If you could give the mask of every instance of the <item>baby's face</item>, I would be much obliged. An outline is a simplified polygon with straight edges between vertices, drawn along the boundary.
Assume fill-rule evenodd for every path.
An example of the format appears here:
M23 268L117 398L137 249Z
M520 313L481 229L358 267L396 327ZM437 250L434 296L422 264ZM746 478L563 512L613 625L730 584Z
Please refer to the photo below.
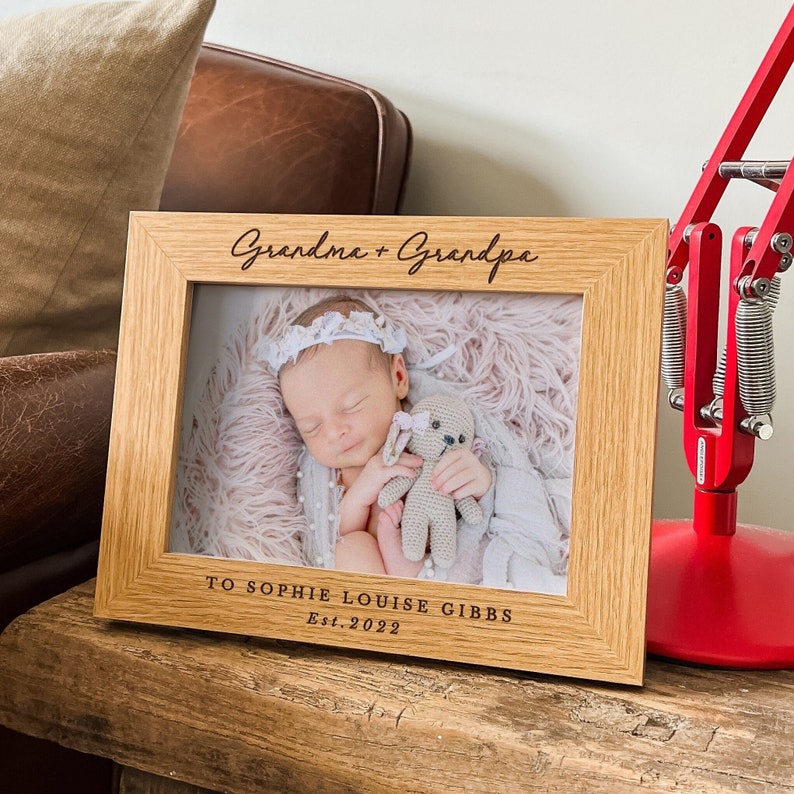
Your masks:
M400 410L400 400L406 396L408 387L407 372L401 355L392 356L391 371L371 361L371 347L370 343L342 339L328 346L322 345L311 355L281 374L281 390L286 408L293 417L310 454L320 463L331 468L340 469L362 467L379 451L385 441L395 411Z

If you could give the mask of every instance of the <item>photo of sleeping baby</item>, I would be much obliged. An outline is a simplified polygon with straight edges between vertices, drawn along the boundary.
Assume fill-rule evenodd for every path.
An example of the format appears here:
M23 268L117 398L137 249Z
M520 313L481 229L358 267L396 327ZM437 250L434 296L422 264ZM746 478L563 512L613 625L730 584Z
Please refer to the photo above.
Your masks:
M582 311L581 296L216 286L199 285L194 296L170 547L175 552L556 594L566 594Z

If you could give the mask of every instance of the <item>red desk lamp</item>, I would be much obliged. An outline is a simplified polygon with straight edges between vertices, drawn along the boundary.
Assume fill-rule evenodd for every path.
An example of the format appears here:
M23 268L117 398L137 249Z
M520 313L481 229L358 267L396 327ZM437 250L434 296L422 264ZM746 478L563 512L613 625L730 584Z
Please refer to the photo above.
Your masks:
M669 391L669 403L683 414L683 440L687 462L695 480L693 519L653 522L647 621L647 650L651 654L698 663L739 668L794 668L794 532L736 524L736 489L752 468L755 440L769 438L775 389L771 318L779 290L779 274L791 266L794 231L794 171L789 162L742 161L746 148L794 61L794 12L792 8L711 156L671 236L668 257L662 373ZM731 178L749 178L776 192L760 228L739 228L731 242L727 340L722 356L717 356L722 234L710 219ZM688 296L680 284L688 262Z

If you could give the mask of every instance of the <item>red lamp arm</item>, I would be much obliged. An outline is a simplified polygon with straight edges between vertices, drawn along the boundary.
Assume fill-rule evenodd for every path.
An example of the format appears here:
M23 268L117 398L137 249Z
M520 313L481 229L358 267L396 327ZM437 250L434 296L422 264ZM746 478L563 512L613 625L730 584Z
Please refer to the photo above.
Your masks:
M729 182L719 174L721 163L739 160L743 155L794 61L794 7L785 19L710 158L707 162L693 192L671 234L668 259L667 282L673 284L679 283L689 260L688 230L693 224L709 222ZM794 179L790 168L783 181L773 204L781 208L773 215L771 210L755 241L748 258L754 265L752 274L754 278L770 278L777 269L776 252L770 249L770 242L773 235L792 226L791 211L791 195L794 190Z

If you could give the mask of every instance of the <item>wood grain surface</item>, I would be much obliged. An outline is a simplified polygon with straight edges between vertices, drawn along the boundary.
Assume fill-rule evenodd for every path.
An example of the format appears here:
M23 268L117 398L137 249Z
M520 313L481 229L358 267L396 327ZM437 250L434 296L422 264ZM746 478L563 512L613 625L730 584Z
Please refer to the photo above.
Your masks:
M470 666L193 631L123 625L92 617L93 584L87 583L22 616L0 636L0 723L84 751L105 755L126 766L190 785L237 794L359 792L579 792L794 792L794 671L737 672L702 668L649 660L644 688L491 670Z

